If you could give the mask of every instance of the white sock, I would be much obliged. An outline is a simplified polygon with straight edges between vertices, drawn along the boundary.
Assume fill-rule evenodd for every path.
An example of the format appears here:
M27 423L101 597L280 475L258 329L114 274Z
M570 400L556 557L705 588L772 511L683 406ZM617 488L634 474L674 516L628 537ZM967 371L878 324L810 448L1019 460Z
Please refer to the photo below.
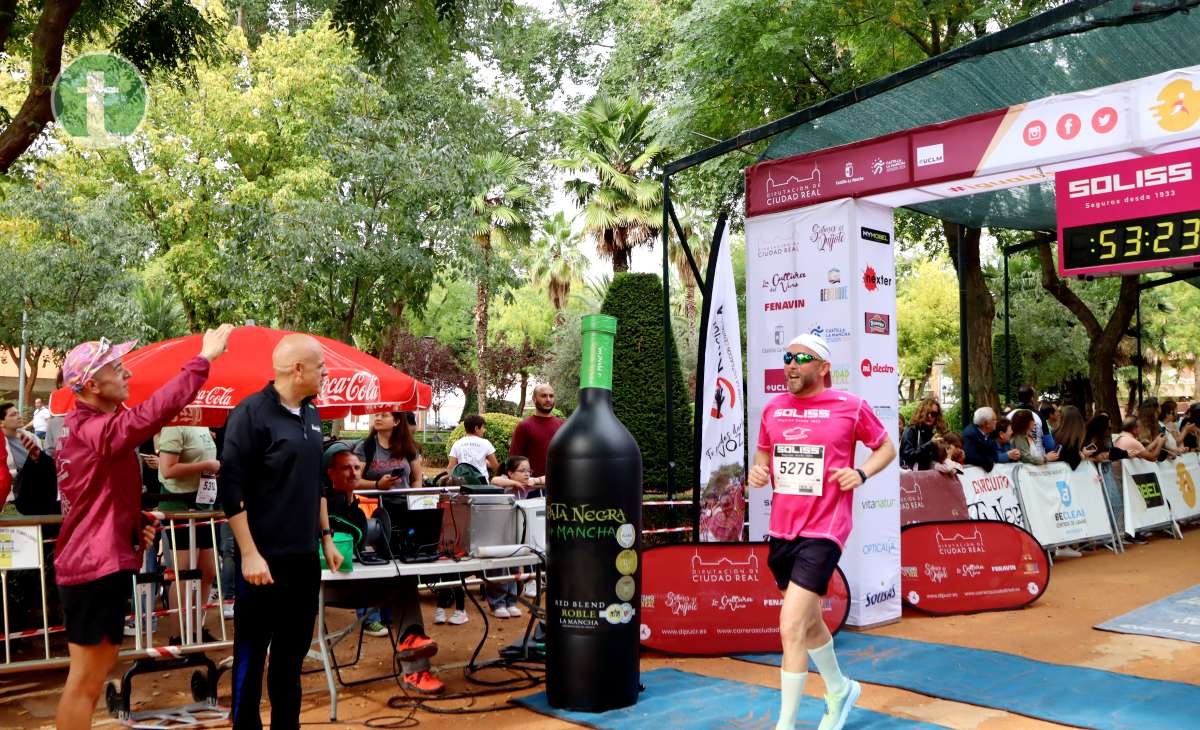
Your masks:
M799 703L802 698L807 672L793 673L781 669L781 707L778 721L775 730L793 730L796 715Z
M809 654L812 659L825 683L828 694L835 696L839 696L845 692L847 687L847 679L843 674L840 669L834 649L834 643L832 639L826 644L818 648L809 650Z

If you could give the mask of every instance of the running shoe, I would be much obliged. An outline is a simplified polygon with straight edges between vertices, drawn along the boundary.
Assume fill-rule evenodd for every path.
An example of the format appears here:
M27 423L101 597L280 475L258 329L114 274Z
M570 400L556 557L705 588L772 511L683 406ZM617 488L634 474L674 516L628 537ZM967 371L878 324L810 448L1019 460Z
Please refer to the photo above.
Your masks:
M520 607L516 605L507 606L507 610L509 618L520 618L523 614L523 613Z
M434 624L445 624L447 619L445 609L441 607L436 607L434 614Z
M466 623L469 621L469 617L466 611L460 609L455 611L450 617L448 622L453 625L461 625Z
M403 675L403 689L421 694L434 695L444 693L445 687L443 682L436 678L428 671L421 671L410 674Z
M525 583L523 591L524 596L530 598L536 598L538 589L536 578Z
M862 689L861 684L854 680L848 678L846 691L839 697L825 695L826 711L819 724L818 730L841 730L845 724L851 709L861 694Z
M1079 551L1069 547L1064 546L1056 549L1054 553L1054 558L1077 558L1082 557L1082 553Z
M384 637L388 635L388 629L380 621L376 620L374 621L370 621L365 624L365 633L374 637Z
M222 615L224 619L234 619L234 605L231 601L222 605Z
M491 611L492 615L499 618L510 618L511 614L509 608L500 604L499 606L492 606Z
M419 658L426 658L435 655L439 649L436 642L427 637L414 632L409 634L396 644L395 652L400 661L412 661Z

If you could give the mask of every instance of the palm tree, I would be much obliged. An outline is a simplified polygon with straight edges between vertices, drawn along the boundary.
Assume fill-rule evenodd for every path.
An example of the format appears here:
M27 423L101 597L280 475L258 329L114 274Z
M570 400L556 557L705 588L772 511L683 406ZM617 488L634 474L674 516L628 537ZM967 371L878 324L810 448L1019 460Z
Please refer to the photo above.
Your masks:
M486 361L487 355L488 312L494 257L498 250L503 251L527 244L530 238L529 212L534 201L532 189L525 179L528 171L524 163L515 157L499 151L491 151L477 159L476 167L481 191L470 199L471 216L467 227L480 256L477 268L475 317L477 370L476 381L479 412L486 413L487 393Z
M683 247L676 237L672 235L669 258L685 291L685 312L688 325L688 333L689 343L696 333L697 321L696 290L699 283L696 278ZM706 218L697 211L683 206L675 205L676 214L697 266L703 274L706 268L710 249L710 243L706 226Z
M134 291L134 301L141 317L143 340L147 342L158 342L188 334L187 322L183 308L174 293L165 287L153 285L142 280Z
M654 169L665 157L664 146L647 124L653 106L631 98L619 101L598 97L575 115L566 119L572 135L565 145L568 158L555 160L553 164L578 175L565 183L567 188L580 204L585 229L592 238L600 255L611 260L614 273L628 271L632 249L657 235L661 221L661 187L654 175Z
M546 284L550 301L556 312L555 327L564 323L562 311L568 303L573 283L587 267L586 261L577 249L571 224L561 210L544 224L531 270L531 277L534 282Z

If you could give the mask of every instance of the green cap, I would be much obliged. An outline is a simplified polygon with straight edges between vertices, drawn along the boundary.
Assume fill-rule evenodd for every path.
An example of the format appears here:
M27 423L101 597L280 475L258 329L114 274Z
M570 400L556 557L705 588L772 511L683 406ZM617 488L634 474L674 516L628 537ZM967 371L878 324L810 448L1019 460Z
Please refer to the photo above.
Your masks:
M582 317L582 354L580 382L580 388L599 388L612 390L612 370L614 341L617 328L617 318L601 314L593 314Z
M589 314L582 317L582 330L584 333L593 332L599 332L616 336L618 319L609 315L601 314Z

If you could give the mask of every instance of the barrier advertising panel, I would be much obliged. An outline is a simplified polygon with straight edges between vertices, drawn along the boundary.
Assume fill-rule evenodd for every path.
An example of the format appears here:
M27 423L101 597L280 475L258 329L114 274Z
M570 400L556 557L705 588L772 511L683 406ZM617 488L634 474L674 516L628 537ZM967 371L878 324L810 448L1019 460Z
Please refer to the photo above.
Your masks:
M1049 583L1050 567L1045 552L1030 533L1019 527L1005 522L971 520L936 522L905 526L902 530L902 587L904 603L923 612L938 615L969 613L1020 608L1038 600Z
M767 564L767 544L709 543L654 547L643 552L643 576L641 642L645 648L676 654L715 655L781 651L779 620L782 595ZM849 597L843 573L837 570L821 603L825 624L835 633L844 622L849 610Z
M959 477L970 519L1003 521L1023 527L1027 526L1016 492L1013 474L1019 464L996 464L990 472L985 472L981 468L968 466Z
M961 486L956 476L933 470L916 471L906 470L900 472L900 494L901 524L905 525L924 522L968 519L969 515Z
M1040 466L1023 464L1016 471L1016 484L1029 528L1042 546L1051 546L1102 539L1116 542L1099 473L1091 462L1083 461L1073 471L1067 463L1056 462Z
M1125 521L1125 531L1132 536L1141 530L1172 525L1173 521L1170 507L1165 496L1156 463L1140 459L1126 459L1122 461L1123 471L1123 489Z
M1200 454L1192 452L1170 460L1158 463L1159 483L1170 506L1172 516L1177 521L1190 520L1200 516L1200 502L1197 498L1197 485L1200 485Z

